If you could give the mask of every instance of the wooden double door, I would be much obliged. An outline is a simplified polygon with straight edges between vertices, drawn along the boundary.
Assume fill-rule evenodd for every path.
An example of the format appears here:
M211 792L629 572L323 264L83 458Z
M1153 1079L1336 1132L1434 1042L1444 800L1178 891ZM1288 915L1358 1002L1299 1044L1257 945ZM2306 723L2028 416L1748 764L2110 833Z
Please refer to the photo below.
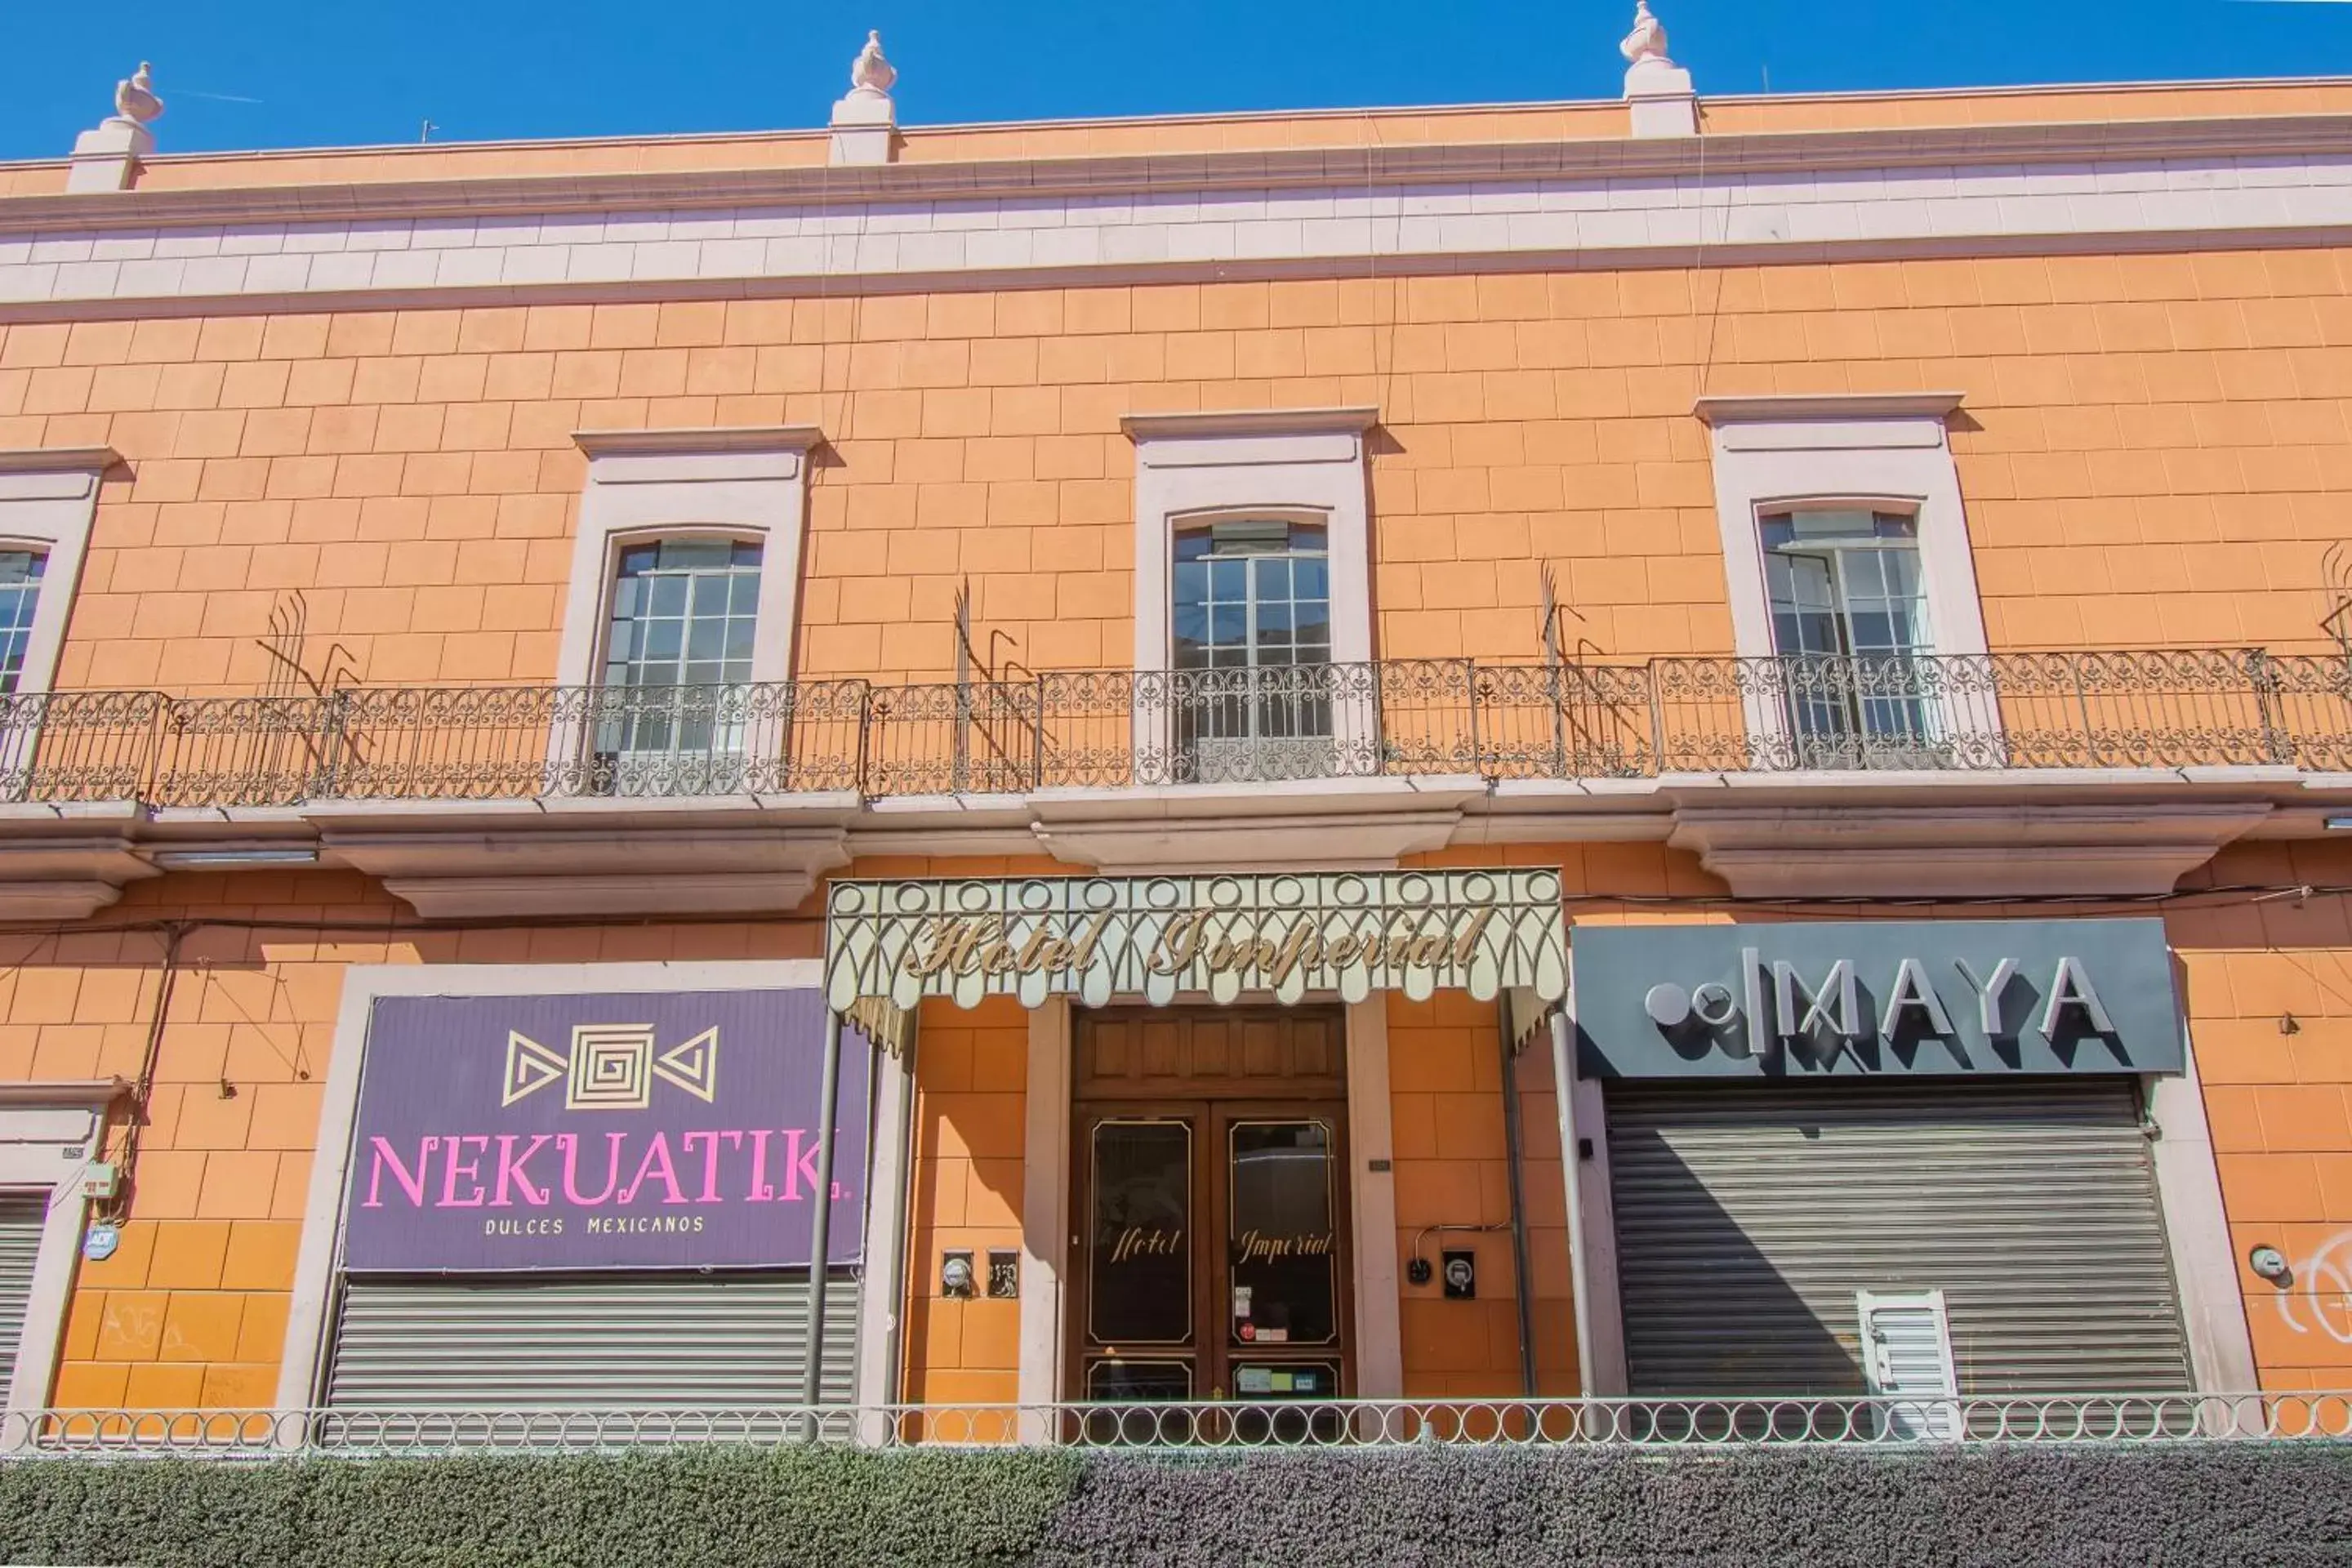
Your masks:
M1351 1287L1342 1016L1334 1009L1111 1009L1080 1015L1076 1031L1070 1383L1078 1399L1121 1403L1234 1401L1257 1405L1338 1399L1351 1392Z

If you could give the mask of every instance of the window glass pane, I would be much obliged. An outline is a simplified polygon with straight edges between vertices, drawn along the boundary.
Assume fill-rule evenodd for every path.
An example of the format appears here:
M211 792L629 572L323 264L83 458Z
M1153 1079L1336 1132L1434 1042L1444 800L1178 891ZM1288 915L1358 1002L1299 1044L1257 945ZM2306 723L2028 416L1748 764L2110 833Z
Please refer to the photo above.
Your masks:
M727 566L731 560L732 542L704 538L680 538L663 541L659 547L659 565L666 570L682 570Z
M21 551L0 552L0 694L14 694L19 687L46 560L45 553Z
M1869 511L1847 509L1795 510L1786 514L1786 521L1796 539L1803 540L1844 537L1870 538L1874 531L1874 515Z
M1259 1346L1330 1343L1336 1336L1338 1318L1337 1238L1333 1223L1332 1163L1328 1128L1318 1121L1234 1123L1229 1130L1230 1199L1227 1242L1233 1289L1230 1314L1232 1342Z
M1192 1175L1190 1123L1179 1121L1099 1121L1092 1130L1088 1258L1089 1338L1102 1345L1179 1344L1192 1340L1191 1215Z
M748 680L756 640L761 546L722 540L689 539L632 547L624 552L606 638L605 679L611 685L642 689L679 684L719 684ZM613 746L625 750L692 746L700 750L724 743L738 731L706 716L677 724L646 716L621 726L622 732L606 738Z

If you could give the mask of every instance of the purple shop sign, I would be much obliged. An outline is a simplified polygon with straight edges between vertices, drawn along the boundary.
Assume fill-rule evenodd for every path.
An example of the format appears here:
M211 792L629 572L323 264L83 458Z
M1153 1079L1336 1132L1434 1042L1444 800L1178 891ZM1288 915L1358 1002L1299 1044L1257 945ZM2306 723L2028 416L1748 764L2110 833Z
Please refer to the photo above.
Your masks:
M357 1272L804 1267L812 1254L825 1013L822 992L808 989L547 996L385 998L375 1003L366 1045L346 1205L345 1268ZM860 1035L845 1030L838 1085L828 1258L837 1265L861 1258L868 1135L869 1049Z

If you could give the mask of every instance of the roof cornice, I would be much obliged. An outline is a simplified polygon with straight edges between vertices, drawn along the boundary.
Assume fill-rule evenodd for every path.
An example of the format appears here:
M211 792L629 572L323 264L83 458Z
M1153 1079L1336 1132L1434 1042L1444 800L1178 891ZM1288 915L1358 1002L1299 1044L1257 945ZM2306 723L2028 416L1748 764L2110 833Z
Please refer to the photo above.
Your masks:
M1700 174L1841 172L1923 166L2242 156L2312 157L2317 149L2352 144L2352 115L2325 114L2084 123L1903 128L1661 138L1115 156L877 166L555 175L50 195L0 198L0 233L259 222L328 222L551 215L625 209L1061 197L1306 186L1466 183L1515 179L1668 178Z

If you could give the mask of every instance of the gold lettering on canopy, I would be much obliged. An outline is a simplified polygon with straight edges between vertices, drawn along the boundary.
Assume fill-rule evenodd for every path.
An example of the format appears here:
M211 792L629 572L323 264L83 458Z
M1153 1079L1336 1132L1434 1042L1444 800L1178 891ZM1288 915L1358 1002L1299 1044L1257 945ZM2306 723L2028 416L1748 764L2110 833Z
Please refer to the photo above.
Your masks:
M829 1001L845 1011L869 998L908 1010L926 996L950 997L968 1006L988 994L1013 994L1031 1006L1059 994L1098 1006L1115 996L1140 995L1156 1005L1202 992L1219 1003L1265 992L1286 1003L1331 992L1350 1002L1390 989L1423 1000L1440 988L1465 990L1485 1001L1515 988L1551 1005L1567 994L1566 942L1558 873L1537 869L1223 874L1127 878L1050 878L835 882L829 897L826 971Z

